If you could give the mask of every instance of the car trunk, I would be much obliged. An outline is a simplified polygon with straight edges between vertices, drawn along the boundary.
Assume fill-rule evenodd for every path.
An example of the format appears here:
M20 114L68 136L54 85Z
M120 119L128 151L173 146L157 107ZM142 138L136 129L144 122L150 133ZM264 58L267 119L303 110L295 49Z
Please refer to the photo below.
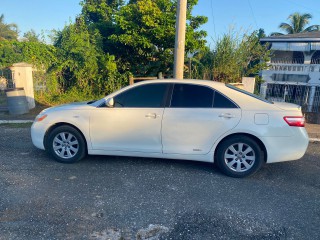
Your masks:
M295 104L283 102L274 102L274 105L279 108L283 110L290 111L297 111L297 112L301 113L301 106Z

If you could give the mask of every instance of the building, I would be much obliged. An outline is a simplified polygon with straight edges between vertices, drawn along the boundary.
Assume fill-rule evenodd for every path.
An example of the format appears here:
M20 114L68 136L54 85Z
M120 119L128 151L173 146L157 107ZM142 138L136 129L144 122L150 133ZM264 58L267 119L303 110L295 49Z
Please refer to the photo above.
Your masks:
M265 81L261 88L261 94L267 98L274 101L283 101L295 103L301 105L305 113L310 113L309 116L317 114L320 122L319 112L320 114L320 32L306 32L304 33L292 34L262 38L260 41L263 43L269 43L272 51L272 55L269 64L269 68L261 72L262 79Z

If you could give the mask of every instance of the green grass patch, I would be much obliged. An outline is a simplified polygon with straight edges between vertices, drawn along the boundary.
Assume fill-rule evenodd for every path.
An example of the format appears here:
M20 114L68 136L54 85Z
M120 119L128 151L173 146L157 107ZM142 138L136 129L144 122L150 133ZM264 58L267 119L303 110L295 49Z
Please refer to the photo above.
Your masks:
M0 124L0 127L13 128L30 128L32 124L32 122L28 123L30 122L26 123L6 123Z

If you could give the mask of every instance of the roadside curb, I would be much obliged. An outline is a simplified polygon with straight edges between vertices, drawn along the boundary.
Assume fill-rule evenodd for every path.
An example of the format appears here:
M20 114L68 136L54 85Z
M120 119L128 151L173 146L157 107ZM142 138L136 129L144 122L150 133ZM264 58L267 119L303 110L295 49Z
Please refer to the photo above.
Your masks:
M32 120L0 120L0 124L9 124L7 123L11 124L26 123L31 123L34 121Z
M309 142L320 142L320 138L309 138Z

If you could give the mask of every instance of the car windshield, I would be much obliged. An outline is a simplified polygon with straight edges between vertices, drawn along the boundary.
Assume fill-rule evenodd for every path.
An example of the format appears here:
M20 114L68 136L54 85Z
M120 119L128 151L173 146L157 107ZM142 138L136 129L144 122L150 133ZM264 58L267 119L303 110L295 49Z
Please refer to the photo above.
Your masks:
M98 100L93 100L86 103L88 104L89 105L97 101Z
M270 101L268 101L268 100L257 95L244 90L236 87L230 84L225 84L227 87L239 92L240 92L254 98L267 103L272 104L274 103Z

